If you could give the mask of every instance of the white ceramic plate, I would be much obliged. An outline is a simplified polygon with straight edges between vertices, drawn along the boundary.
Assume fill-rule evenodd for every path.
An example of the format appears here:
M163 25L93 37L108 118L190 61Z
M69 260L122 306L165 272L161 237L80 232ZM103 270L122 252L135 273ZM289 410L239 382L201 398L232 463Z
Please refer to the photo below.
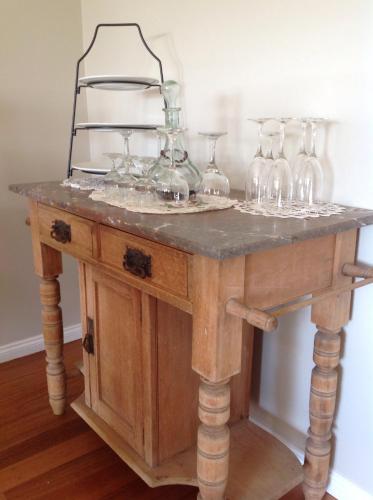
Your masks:
M104 158L101 160L92 160L72 163L72 169L78 171L89 173L100 174L105 174L110 171L111 167L111 162L108 158Z
M133 90L143 90L159 83L157 79L144 77L130 77L122 75L96 75L92 76L81 77L79 80L79 85L108 90L124 90L128 91Z

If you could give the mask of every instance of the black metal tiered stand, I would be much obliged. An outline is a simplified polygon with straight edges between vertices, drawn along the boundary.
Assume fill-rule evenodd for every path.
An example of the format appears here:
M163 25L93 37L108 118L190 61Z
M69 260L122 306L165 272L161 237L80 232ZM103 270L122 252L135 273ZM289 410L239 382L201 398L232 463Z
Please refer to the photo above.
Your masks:
M124 77L119 83L134 85L141 85L146 89L153 87L160 87L164 80L162 62L149 47L145 40L140 27L137 23L103 23L96 26L92 40L85 53L81 56L77 62L76 69L75 85L71 132L69 155L68 162L67 178L71 177L72 173L75 168L72 164L72 156L74 140L78 130L107 129L113 129L150 130L154 130L158 127L155 125L138 125L112 124L87 124L84 126L76 126L75 122L77 99L81 89L89 86L79 82L79 72L81 63L90 52L96 40L99 29L105 27L133 27L137 28L139 36L145 48L154 59L158 62L160 75L160 80L150 84L149 80L145 80L130 78L127 82ZM98 173L95 169L85 168L76 169L89 173ZM95 85L100 84L99 79L95 78ZM101 82L107 84L111 82L106 79ZM114 79L112 83L116 81Z

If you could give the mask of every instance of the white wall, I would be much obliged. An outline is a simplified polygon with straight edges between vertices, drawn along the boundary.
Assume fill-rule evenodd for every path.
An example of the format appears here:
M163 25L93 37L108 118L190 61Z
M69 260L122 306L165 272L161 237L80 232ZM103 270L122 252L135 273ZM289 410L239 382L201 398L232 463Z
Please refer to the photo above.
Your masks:
M373 142L371 138L373 73L372 25L373 4L372 0L265 0L190 0L183 2L172 0L82 0L83 40L86 47L98 22L139 22L150 45L165 61L166 78L175 77L182 80L184 87L183 103L191 157L200 165L207 161L205 143L196 135L199 130L226 129L229 134L220 144L218 159L229 175L234 186L241 185L248 160L255 148L254 129L245 121L248 116L278 115L303 116L315 115L328 117L334 122L328 133L324 162L334 167L334 198L338 202L373 208L372 190L373 182ZM373 379L372 288L365 288L355 293L353 320L348 324L342 364L342 391L337 413L334 470L373 497L373 434L372 430L373 408L370 386ZM314 328L306 311L282 320L279 333L265 336L258 417L266 415L266 423L294 445L300 445L308 425L308 398ZM133 96L106 96L92 90L88 97L90 119L154 121L162 118L159 99L152 93L139 102ZM108 72L121 72L128 62L129 74L135 74L136 64L143 64L142 73L154 75L147 61L137 62L133 44L126 38L110 46L103 40L103 47L87 63L88 72L98 72L102 63ZM373 229L368 227L360 232L359 259L373 263ZM94 134L91 143L91 152L94 157L107 149L120 148L119 138ZM143 137L132 144L137 151L148 149ZM348 492L338 491L339 498L352 498Z
M41 334L38 280L33 272L30 232L24 222L27 214L25 199L8 191L8 184L63 179L66 174L67 158L74 83L74 65L82 50L80 3L74 0L32 0L1 0L0 32L0 226L0 354L11 343ZM79 298L77 281L76 264L72 259L64 259L64 274L61 280L65 326L69 326L79 323ZM77 155L87 156L88 147L87 140L82 140Z

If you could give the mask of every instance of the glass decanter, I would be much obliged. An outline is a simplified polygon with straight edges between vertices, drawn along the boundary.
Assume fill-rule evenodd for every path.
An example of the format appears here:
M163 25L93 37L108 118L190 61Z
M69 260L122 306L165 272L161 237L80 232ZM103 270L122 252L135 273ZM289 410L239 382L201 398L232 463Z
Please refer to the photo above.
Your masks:
M156 185L156 192L160 202L164 202L176 207L183 206L188 202L190 196L188 182L177 167L175 152L176 152L175 147L179 136L183 131L183 129L167 128L162 129L167 136L170 147L170 156L167 168L163 168L158 178Z
M178 172L183 175L187 182L189 187L189 195L191 200L195 200L201 181L202 177L198 168L192 163L184 146L180 125L180 114L181 108L177 106L177 102L180 86L176 81L170 80L164 82L161 87L162 94L165 100L166 106L163 110L165 114L165 129L178 129L179 131L175 140L173 153L175 165ZM161 152L157 162L149 171L149 177L157 182L164 169L167 169L170 163L171 152L170 137L167 133L164 148Z

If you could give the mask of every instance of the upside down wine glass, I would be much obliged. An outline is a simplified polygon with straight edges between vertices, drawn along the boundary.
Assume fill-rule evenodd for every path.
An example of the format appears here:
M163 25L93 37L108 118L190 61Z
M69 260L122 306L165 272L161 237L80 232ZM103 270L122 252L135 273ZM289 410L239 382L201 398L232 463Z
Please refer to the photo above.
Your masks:
M103 154L110 159L112 163L112 169L104 176L103 180L105 188L106 195L110 196L116 192L118 188L118 184L121 180L121 177L117 167L117 160L123 157L120 153L114 153L108 152Z
M301 140L299 150L295 158L293 170L293 182L295 193L294 193L296 198L296 192L298 180L301 171L303 167L305 162L308 158L308 154L306 148L306 138L307 134L308 124L307 120L301 120L300 124L301 128Z
M265 175L266 171L266 158L265 158L262 150L263 128L266 119L259 119L255 120L249 119L249 121L253 121L258 124L258 147L254 157L249 166L247 173L245 187L245 197L247 201L251 201L255 203L260 204L264 199L266 183Z
M279 119L280 127L280 134L279 132L280 143L278 157L273 162L268 173L266 198L269 203L272 203L279 207L281 207L288 202L290 202L292 195L292 177L289 163L285 156L284 151L285 127L288 119Z
M143 207L147 207L151 206L155 203L157 199L156 192L156 184L149 176L149 172L150 168L154 165L157 160L156 158L148 157L141 157L142 171L142 176L138 178L134 186L136 195L136 200L139 206Z
M130 129L121 129L117 131L122 136L123 142L123 149L122 160L118 168L120 173L127 173L127 171L131 173L136 170L136 166L130 154L129 139L134 131Z
M199 134L207 138L209 143L210 158L206 169L202 177L200 188L200 193L206 195L210 195L224 197L229 197L230 189L229 180L223 172L217 165L215 160L216 152L216 143L219 138L227 134L226 132L199 132Z
M121 164L118 169L118 173L120 174L120 180L118 183L118 196L119 200L123 201L123 199L127 200L131 200L134 196L135 192L134 187L137 179L131 172L136 168L134 163L130 155L129 146L129 138L132 134L132 130L124 129L120 131L124 141L124 147L123 156Z
M184 176L177 167L175 153L175 145L179 135L185 130L181 128L168 128L163 128L157 129L167 135L170 152L169 162L167 167L162 170L157 180L156 187L156 191L159 201L169 204L174 207L178 207L185 206L189 199L189 188L188 183Z
M300 201L310 205L320 202L322 198L323 186L323 172L321 164L316 154L316 137L319 120L311 119L309 121L311 125L311 152L307 159L304 162L298 176L296 188L296 198Z

